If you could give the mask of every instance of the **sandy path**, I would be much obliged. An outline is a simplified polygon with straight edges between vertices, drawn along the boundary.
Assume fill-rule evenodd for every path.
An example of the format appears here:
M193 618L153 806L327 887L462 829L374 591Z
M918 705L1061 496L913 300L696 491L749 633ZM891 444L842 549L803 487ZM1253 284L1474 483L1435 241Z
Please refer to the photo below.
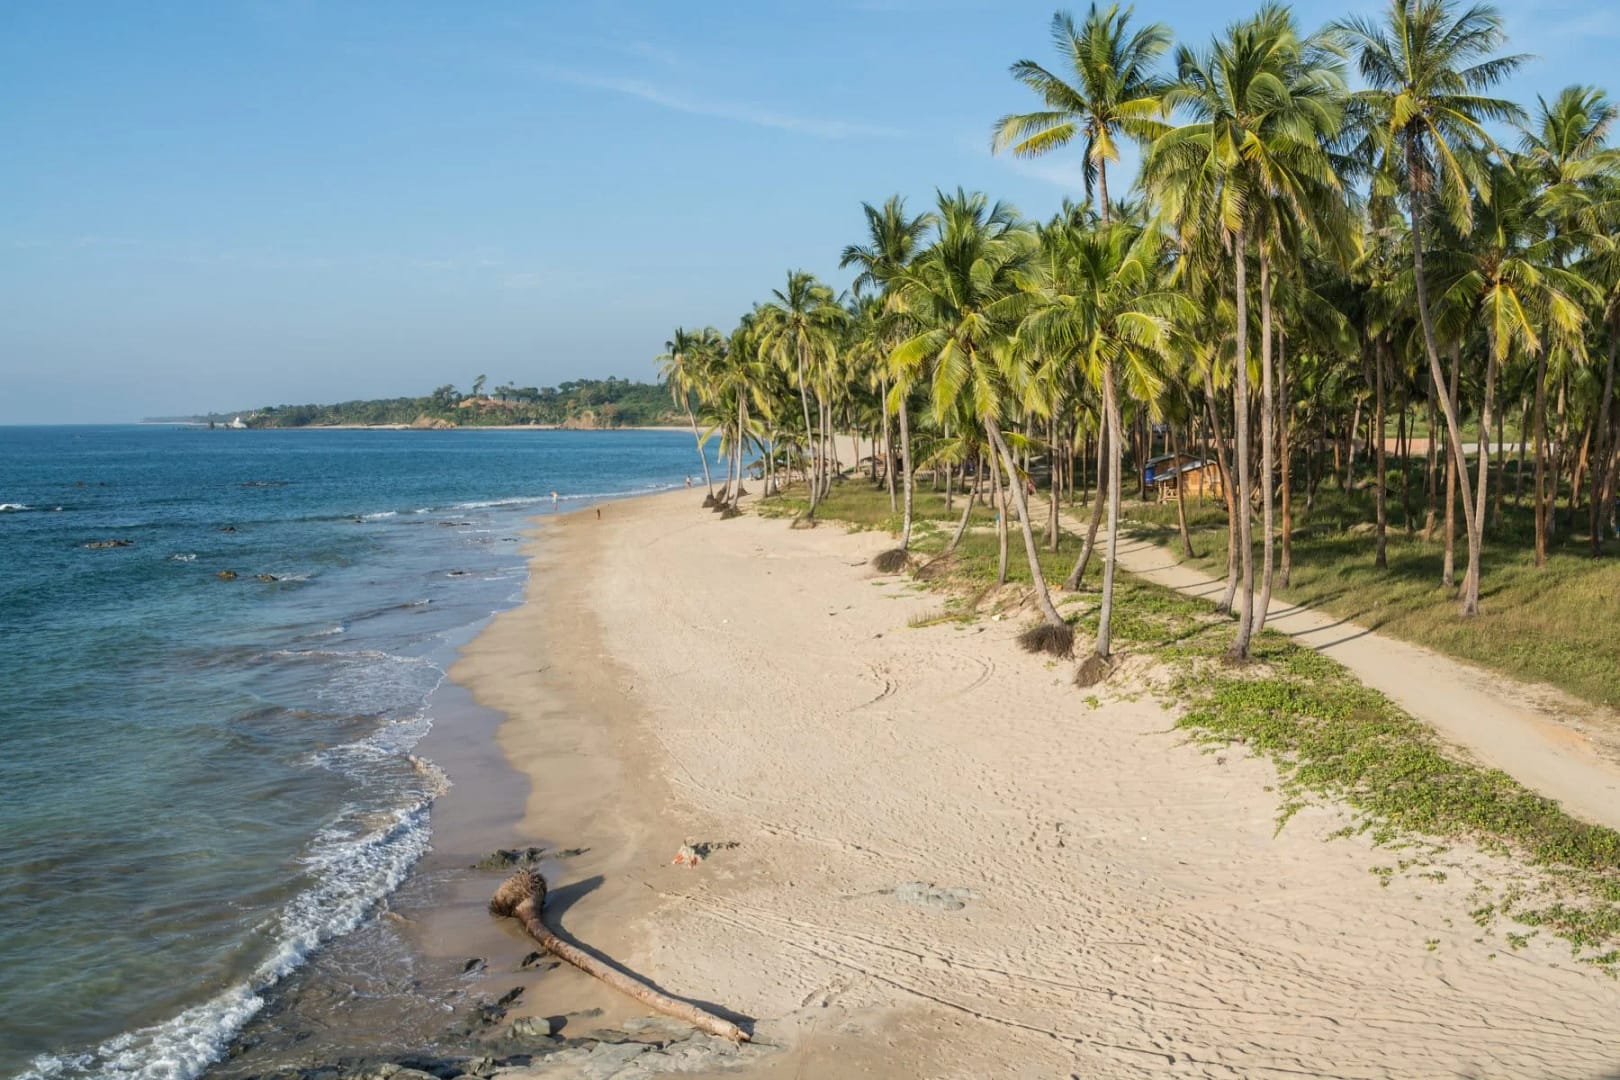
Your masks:
M1562 804L1569 813L1620 830L1620 732L1590 719L1597 711L1550 687L1526 684L1377 632L1341 618L1273 597L1265 625L1346 665L1365 684L1380 691L1483 764L1503 770L1529 788ZM1133 573L1189 595L1219 600L1225 582L1181 562L1172 551L1149 540L1122 532L1118 549L1119 565ZM1082 535L1087 524L1065 515L1065 527ZM1106 522L1099 532L1099 551L1107 538ZM1044 522L1045 502L1038 514L1032 506L1031 515Z
M722 523L683 493L611 506L602 519L570 517L543 542L558 552L536 567L535 602L496 621L494 650L471 655L473 689L494 698L517 677L551 679L541 711L517 692L503 743L536 778L528 828L568 844L585 834L598 853L557 872L593 878L562 919L583 937L678 991L747 1013L770 1048L751 1074L786 1077L1483 1076L1600 1077L1620 1068L1620 984L1569 964L1567 949L1538 939L1515 954L1471 923L1470 877L1504 869L1460 848L1443 857L1445 881L1398 874L1387 888L1369 870L1398 858L1358 840L1324 841L1344 819L1328 808L1302 811L1277 835L1273 768L1238 751L1215 756L1187 743L1155 701L1103 699L1094 709L1068 683L1068 670L1016 650L1011 622L907 628L908 617L938 609L940 599L871 575L863 564L887 539L747 517ZM564 672L537 676L533 635L548 616L570 645ZM693 870L668 865L686 839L733 842ZM589 993L565 972L547 976L558 993Z

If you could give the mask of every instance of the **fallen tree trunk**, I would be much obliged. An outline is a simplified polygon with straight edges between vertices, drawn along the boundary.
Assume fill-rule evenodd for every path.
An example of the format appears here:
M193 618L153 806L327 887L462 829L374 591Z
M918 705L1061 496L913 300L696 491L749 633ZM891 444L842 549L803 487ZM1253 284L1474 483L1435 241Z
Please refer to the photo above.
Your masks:
M522 869L509 876L497 890L489 905L490 912L496 916L516 918L539 944L557 957L653 1009L683 1021L704 1032L739 1043L750 1041L750 1036L737 1026L694 1005L671 998L631 975L616 970L595 957L564 941L546 926L542 913L547 887L544 877L537 869Z

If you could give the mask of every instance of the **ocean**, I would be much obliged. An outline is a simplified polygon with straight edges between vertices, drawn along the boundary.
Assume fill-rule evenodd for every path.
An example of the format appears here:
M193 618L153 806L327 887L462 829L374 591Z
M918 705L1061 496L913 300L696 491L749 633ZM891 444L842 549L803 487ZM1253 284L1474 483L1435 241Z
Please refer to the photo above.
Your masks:
M0 874L0 1077L189 1079L202 1073L310 959L368 923L432 843L432 804L448 778L413 750L434 722L432 702L455 650L489 615L519 602L528 570L519 549L529 517L559 508L674 487L698 467L690 435L672 431L232 431L170 426L0 428Z

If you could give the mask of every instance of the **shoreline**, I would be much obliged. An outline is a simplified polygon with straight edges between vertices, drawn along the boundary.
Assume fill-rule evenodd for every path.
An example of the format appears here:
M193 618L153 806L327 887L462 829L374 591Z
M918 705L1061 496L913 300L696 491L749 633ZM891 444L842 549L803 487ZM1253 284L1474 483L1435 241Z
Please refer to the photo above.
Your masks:
M1293 1062L1430 1075L1583 1073L1603 1061L1603 1033L1620 998L1602 974L1558 966L1563 947L1541 939L1498 953L1469 920L1471 880L1496 869L1464 844L1441 858L1450 875L1402 874L1389 886L1368 868L1395 857L1360 837L1323 842L1349 821L1341 807L1307 806L1278 832L1274 767L1241 751L1213 756L1169 730L1158 702L1115 692L1086 705L1044 661L1015 649L1016 620L908 627L940 603L863 567L887 537L826 526L806 532L751 515L722 524L684 489L546 519L532 544L525 602L493 619L450 670L479 704L504 713L495 740L531 788L513 834L488 838L487 849L551 841L588 852L542 865L556 891L547 913L582 941L676 994L715 1003L752 1021L760 1046L747 1075L993 1075L1014 1062L1032 1074L1114 1075L1158 1063L1173 1075L1268 1074ZM632 1021L638 1010L570 968L531 978L524 1014L600 1008L604 1024ZM715 845L694 870L669 865L683 840ZM490 961L509 968L530 945L512 929L509 955Z

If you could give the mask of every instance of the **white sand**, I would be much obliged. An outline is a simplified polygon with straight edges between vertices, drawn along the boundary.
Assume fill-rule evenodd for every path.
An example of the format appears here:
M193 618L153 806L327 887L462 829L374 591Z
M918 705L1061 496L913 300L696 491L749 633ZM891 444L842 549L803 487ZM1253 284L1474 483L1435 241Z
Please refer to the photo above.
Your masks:
M1507 867L1459 847L1438 859L1445 881L1398 873L1386 888L1372 871L1404 854L1325 836L1345 820L1333 809L1305 809L1278 834L1273 768L1238 749L1216 756L1188 743L1156 700L1105 697L1095 709L1068 683L1069 669L1017 651L1014 622L908 628L907 619L941 603L864 567L887 538L750 518L721 522L685 491L562 519L541 542L528 605L500 616L453 673L483 701L509 712L501 744L534 781L525 835L491 839L490 848L545 839L593 851L549 867L563 895L554 912L572 933L678 994L718 1003L757 1020L757 1038L773 1047L750 1074L788 1077L1441 1076L1600 1077L1620 1070L1620 983L1570 962L1568 949L1542 935L1517 952L1470 920L1476 874L1496 883ZM570 971L544 975L536 1008L625 1007ZM682 840L733 842L693 870L669 865Z

